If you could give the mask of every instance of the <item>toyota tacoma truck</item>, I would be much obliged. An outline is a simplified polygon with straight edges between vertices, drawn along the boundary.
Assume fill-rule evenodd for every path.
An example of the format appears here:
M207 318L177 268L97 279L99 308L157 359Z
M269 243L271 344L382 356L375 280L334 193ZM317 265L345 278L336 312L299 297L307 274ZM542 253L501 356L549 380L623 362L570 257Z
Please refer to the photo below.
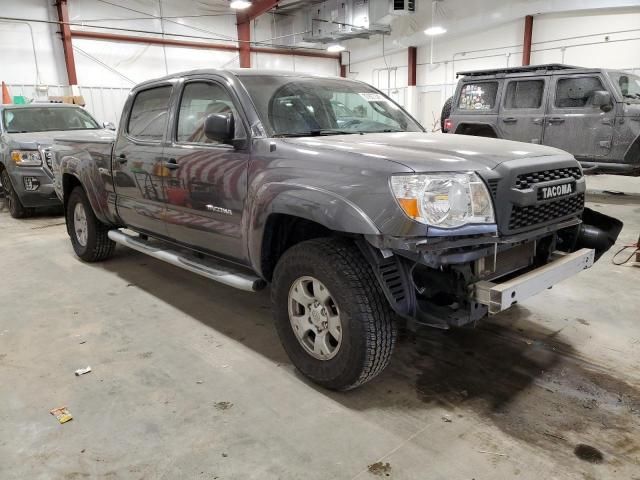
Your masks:
M579 163L567 152L544 146L459 135L429 134L407 113L383 93L362 82L319 76L245 69L233 71L199 70L145 82L133 88L126 102L115 140L80 134L57 141L53 149L56 189L65 206L67 228L75 254L88 263L108 259L118 243L232 287L254 292L271 284L272 307L279 336L293 364L305 375L324 387L341 390L353 388L377 376L390 361L399 321L411 329L423 324L443 329L466 325L501 311L591 266L596 258L613 244L622 226L619 221L584 208L585 180ZM336 105L349 111L348 119L336 112Z

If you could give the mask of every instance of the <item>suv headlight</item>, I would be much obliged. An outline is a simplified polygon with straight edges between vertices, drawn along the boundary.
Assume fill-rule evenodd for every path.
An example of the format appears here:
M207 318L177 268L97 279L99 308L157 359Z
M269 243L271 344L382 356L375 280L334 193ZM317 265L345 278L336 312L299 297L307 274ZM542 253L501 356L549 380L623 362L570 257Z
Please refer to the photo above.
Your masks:
M36 150L12 150L11 153L11 158L17 166L22 166L29 167L42 165L42 160L40 152Z
M495 223L495 219L491 197L483 181L474 172L458 173L446 173L424 174L395 176L391 176L391 187L394 195L403 211L411 218L422 223L443 228L453 228L468 224L488 224Z

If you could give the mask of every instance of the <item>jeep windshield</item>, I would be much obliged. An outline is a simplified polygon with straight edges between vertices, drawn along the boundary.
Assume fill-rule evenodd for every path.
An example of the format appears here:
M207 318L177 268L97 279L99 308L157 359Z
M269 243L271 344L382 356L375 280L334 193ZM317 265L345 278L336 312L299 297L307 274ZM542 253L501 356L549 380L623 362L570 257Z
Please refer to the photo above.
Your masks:
M610 76L618 93L622 96L624 101L630 103L640 103L640 78L639 76L622 72L610 72Z
M76 107L45 107L13 108L4 109L3 116L3 121L7 133L18 133L73 130L99 129L101 127L97 123L88 113L81 109Z
M354 81L323 78L257 75L239 77L242 83L250 95L263 124L272 136L299 136L355 134L391 132L420 132L425 130L393 101L370 86Z

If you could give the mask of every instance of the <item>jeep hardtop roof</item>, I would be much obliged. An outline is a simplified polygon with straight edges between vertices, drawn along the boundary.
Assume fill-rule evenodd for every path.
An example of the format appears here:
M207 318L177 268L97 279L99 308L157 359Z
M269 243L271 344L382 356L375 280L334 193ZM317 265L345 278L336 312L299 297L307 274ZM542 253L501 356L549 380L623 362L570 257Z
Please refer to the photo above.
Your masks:
M562 64L542 64L540 65L533 65L480 70L456 72L456 77L462 76L467 77L481 77L490 76L499 78L513 74L522 74L539 75L550 74L560 70L563 73L574 73L569 71L575 71L576 73L599 72L606 70L601 68L591 68Z

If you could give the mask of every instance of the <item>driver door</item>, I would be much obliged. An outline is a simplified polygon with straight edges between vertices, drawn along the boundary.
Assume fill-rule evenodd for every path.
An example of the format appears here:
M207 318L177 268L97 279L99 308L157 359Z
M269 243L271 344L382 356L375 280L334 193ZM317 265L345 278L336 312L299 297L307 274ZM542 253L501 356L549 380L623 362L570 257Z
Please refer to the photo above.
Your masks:
M600 90L606 90L603 79L597 74L584 74L580 75L554 75L551 86L553 94L549 102L545 119L544 144L565 150L577 157L586 159L606 156L611 149L615 115L615 109L606 112L598 106L592 104L594 92Z
M242 220L247 192L247 178L250 153L248 148L236 148L231 145L217 143L204 135L204 120L208 115L218 113L233 113L236 127L235 139L246 138L246 130L238 104L230 90L222 83L209 78L190 78L182 84L179 103L172 121L170 139L164 153L165 189L169 237L193 248L210 252L237 261L246 262L246 251L242 235Z

